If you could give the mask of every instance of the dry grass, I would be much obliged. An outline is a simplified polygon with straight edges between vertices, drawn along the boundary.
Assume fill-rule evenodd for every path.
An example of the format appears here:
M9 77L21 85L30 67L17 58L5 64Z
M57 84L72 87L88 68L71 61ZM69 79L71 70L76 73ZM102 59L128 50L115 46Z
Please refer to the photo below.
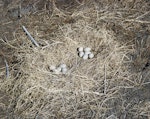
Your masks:
M0 98L1 103L0 108L3 112L1 118L11 117L14 118L28 118L43 119L60 118L69 119L73 118L88 119L131 119L148 119L150 116L149 110L150 110L149 82L150 84L149 75L150 77L149 66L149 27L150 19L147 20L148 9L147 2L128 0L118 2L118 1L89 1L77 1L73 3L74 7L69 8L66 4L65 8L53 3L52 13L47 7L33 13L24 15L23 18L18 21L18 26L13 33L13 39L6 43L3 37L1 39L3 46L13 49L14 53L11 58L7 53L1 52L2 56L9 60L10 71L11 75L9 79L5 79L5 69L4 65L0 70L1 70L0 76L2 79L0 83L0 89L4 97ZM78 57L77 50L80 46L87 47L85 46L91 47L95 55L94 59L84 60ZM49 70L49 66L62 64L60 63L66 63L69 70L66 75L60 74L55 74ZM22 29L21 25L24 25L41 46L39 48L35 47L26 36ZM9 99L8 103L3 102L4 98L8 98ZM135 42L139 41L143 47L136 44ZM52 4L52 2L43 2L43 4ZM139 5L145 5L139 11ZM145 56L140 55L145 51L147 51ZM143 36L148 36L142 41ZM71 6L71 1L67 3ZM140 61L136 64L137 60L141 60Z

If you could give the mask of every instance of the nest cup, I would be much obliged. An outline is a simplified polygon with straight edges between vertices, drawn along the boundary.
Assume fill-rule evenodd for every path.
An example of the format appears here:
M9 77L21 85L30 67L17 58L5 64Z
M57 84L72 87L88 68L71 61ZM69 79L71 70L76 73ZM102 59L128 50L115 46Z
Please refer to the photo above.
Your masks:
M57 118L106 118L106 119L114 117L113 113L120 118L128 118L127 115L135 115L130 118L137 118L142 116L146 118L146 115L149 114L149 102L144 102L131 106L134 99L138 97L142 97L142 102L145 93L145 88L141 89L144 90L139 96L134 96L138 90L146 84L143 79L141 82L141 75L129 72L127 67L130 62L126 54L130 54L133 50L134 43L130 42L131 44L130 49L128 46L128 42L121 44L117 39L126 40L133 40L133 37L123 37L133 31L138 31L141 23L142 23L141 28L147 21L142 21L142 19L130 19L133 14L132 18L137 17L138 14L146 13L140 17L145 17L148 12L146 11L148 4L140 4L141 0L138 3L133 0L115 1L115 3L108 1L95 1L89 2L84 6L85 1L80 3L81 0L76 0L80 5L77 10L72 10L69 14L65 12L65 9L60 9L50 6L56 3L48 1L41 1L36 3L35 5L42 3L43 5L40 11L37 11L28 15L20 20L21 24L25 24L32 36L34 36L39 44L41 40L44 45L40 45L40 48L30 47L31 43L24 34L21 28L14 32L15 39L7 45L5 44L9 49L11 47L16 50L14 54L17 58L17 64L10 65L10 61L9 60L10 73L15 75L7 80L1 80L1 89L0 93L4 95L9 94L0 98L2 111L0 114L7 114L4 112L9 111L13 112L3 118L19 118L42 118L46 119ZM94 58L90 60L83 60L78 57L76 49L80 46L87 46L92 48L92 53L94 53ZM49 65L57 65L61 63L65 63L69 69L67 75L57 75L49 70ZM12 23L2 19L3 25L7 25ZM49 8L53 8L53 15L49 15ZM2 71L0 75L5 75L5 68L1 68ZM126 93L130 95L126 98L132 100L126 101L125 98ZM134 87L133 95L128 92ZM72 1L62 0L67 2L69 7ZM125 111L120 109L126 109L129 114L123 112ZM136 4L140 5L142 6L136 9ZM14 7L11 4L5 8ZM124 88L126 92L121 96ZM110 29L110 23L114 23ZM10 96L10 100L4 101ZM140 85L137 90L134 88ZM33 3L31 1L30 1L24 3ZM13 45L16 41L18 45ZM124 62L128 62L125 67ZM128 110L128 105L132 108ZM130 9L133 8L137 10ZM144 25L145 30L146 25ZM125 57L127 61L124 60Z

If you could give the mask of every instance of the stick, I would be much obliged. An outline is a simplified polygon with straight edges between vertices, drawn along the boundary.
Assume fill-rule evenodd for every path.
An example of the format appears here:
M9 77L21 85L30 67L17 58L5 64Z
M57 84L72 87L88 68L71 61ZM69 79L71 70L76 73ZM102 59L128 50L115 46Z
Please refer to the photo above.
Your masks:
M21 12L21 3L18 7L18 18L21 18L22 17Z
M106 96L108 84L106 77L106 65L104 65L104 93Z
M39 45L30 34L25 27L26 26L22 26L22 27L24 31L30 39L33 44L38 47L39 47Z
M10 77L9 76L9 67L7 62L5 58L4 63L5 61L6 73L6 78Z

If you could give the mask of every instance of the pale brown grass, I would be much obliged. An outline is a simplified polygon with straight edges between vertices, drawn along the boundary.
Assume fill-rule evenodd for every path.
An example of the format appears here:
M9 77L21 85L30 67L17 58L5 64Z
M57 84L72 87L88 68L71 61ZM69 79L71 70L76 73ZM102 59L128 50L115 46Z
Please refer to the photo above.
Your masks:
M99 2L92 3L88 1L87 3L79 5L71 14L59 9L54 4L53 12L51 17L46 10L40 11L25 17L20 20L20 27L14 32L14 39L5 45L15 50L16 64L10 64L10 69L11 75L9 79L3 79L0 84L0 89L10 95L10 100L8 108L11 112L13 118L34 118L38 119L41 118L45 119L58 118L63 118L68 119L72 118L95 119L101 118L102 119L110 119L111 117L124 119L127 118L140 118L140 116L147 119L149 115L149 99L143 103L139 103L132 106L132 101L127 99L126 93L128 92L128 89L141 89L141 85L145 83L140 80L141 73L129 70L133 61L133 59L129 56L135 52L135 44L132 38L133 32L129 33L131 23L132 24L141 24L139 23L149 24L149 21L147 21L136 19L138 12L133 10L130 11L137 13L130 20L127 12L117 8L113 11L106 9L109 4L107 3L103 10L98 6ZM86 47L91 47L95 55L94 59L84 60L78 57L77 50L79 46ZM66 75L59 74L55 74L49 70L49 66L62 64L60 63L66 63L69 69ZM24 25L37 41L40 45L40 48L36 48L25 35L25 34L22 30L21 25ZM122 28L125 32L117 34L111 27L111 21L115 24L121 24ZM4 68L2 68L3 71L0 75L5 75ZM122 35L126 36L121 42ZM130 5L127 1L126 4ZM8 118L9 115L5 114ZM128 16L122 16L126 14Z

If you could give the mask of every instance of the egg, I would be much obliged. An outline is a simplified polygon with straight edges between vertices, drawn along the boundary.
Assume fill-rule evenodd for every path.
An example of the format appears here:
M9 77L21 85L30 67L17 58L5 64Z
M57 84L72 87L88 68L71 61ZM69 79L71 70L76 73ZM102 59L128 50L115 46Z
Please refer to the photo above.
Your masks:
M79 52L79 57L83 57L84 53L83 51L81 52Z
M83 58L84 60L88 59L88 55L86 54L84 54Z
M55 74L60 74L60 71L56 69L54 71Z
M62 74L66 74L67 72L67 68L62 68Z
M84 52L90 52L91 50L91 48L87 47L88 48L84 48Z
M84 47L83 49L83 47L79 47L78 50L79 52L83 52Z
M91 59L95 56L93 55L95 54L91 53L87 56Z
M91 52L89 51L84 53L87 55L91 54Z
M58 67L65 68L67 67L66 64L62 64Z
M56 70L60 72L61 72L62 68L60 67L59 66Z
M50 67L51 72L52 70L53 72L56 68L56 66L52 65Z

